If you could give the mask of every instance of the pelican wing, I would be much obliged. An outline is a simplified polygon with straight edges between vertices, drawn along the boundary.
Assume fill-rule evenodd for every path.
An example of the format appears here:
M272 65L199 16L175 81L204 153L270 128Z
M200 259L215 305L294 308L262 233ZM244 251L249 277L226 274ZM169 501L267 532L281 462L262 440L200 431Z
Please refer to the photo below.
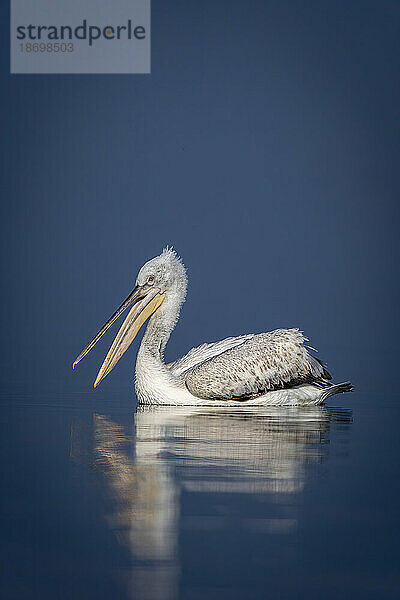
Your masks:
M302 383L320 382L331 378L321 361L310 355L304 345L306 339L298 329L283 329L255 335L241 344L226 350L198 364L187 371L184 375L185 383L189 391L197 397L207 399L246 399L276 389L298 385Z
M243 336L232 337L212 343L206 343L192 349L182 357L171 363L166 365L175 376L180 376L197 365L241 344L254 337L254 334L241 335Z

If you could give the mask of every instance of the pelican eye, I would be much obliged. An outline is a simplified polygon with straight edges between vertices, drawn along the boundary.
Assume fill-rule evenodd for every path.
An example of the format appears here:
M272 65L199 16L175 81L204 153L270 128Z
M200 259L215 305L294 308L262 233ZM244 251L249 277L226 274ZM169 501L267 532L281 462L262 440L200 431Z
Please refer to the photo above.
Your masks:
M147 282L149 285L153 285L155 281L155 277L152 275L151 275L147 278Z

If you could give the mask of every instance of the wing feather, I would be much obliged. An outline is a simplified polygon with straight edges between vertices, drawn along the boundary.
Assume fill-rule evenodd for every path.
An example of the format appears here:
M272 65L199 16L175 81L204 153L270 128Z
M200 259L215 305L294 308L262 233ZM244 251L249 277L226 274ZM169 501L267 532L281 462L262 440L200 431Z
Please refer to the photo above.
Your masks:
M254 337L254 334L248 334L248 335L226 338L217 342L211 343L205 343L197 347L193 348L186 354L182 357L171 363L166 365L175 376L180 376L190 369L203 362L241 344Z
M242 343L209 358L187 370L184 376L187 388L195 396L206 399L245 399L272 390L327 379L331 377L321 362L309 354L303 344L307 340L298 329L281 329L270 332L254 335Z

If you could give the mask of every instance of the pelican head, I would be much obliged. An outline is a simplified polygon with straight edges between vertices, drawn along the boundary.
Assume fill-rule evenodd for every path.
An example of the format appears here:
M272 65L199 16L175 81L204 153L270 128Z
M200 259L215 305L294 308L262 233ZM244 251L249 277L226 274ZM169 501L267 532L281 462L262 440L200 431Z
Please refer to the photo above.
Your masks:
M95 388L100 382L114 367L133 341L142 325L154 313L159 312L163 317L163 324L169 335L175 324L179 315L179 309L185 298L187 283L185 267L175 251L171 248L166 247L161 254L148 261L142 266L137 276L135 287L126 299L98 332L75 360L72 365L73 369L98 341L114 322L128 307L132 307L116 336L94 382Z

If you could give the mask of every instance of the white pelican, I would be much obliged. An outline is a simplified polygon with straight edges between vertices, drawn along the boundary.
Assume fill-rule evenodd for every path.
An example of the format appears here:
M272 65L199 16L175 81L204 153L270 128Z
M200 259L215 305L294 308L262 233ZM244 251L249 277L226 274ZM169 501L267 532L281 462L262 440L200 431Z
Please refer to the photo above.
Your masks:
M240 407L246 405L320 405L332 395L353 390L351 383L330 384L331 376L321 361L310 354L303 343L307 340L298 329L280 329L266 333L242 335L194 348L181 358L167 365L163 358L167 342L178 320L181 307L186 297L187 279L184 265L173 249L166 247L160 255L148 261L139 271L134 290L73 362L73 368L85 356L123 311L133 304L104 361L94 383L94 388L111 371L132 342L143 323L151 316L141 343L137 357L135 375L135 389L139 404L174 405L234 405Z

